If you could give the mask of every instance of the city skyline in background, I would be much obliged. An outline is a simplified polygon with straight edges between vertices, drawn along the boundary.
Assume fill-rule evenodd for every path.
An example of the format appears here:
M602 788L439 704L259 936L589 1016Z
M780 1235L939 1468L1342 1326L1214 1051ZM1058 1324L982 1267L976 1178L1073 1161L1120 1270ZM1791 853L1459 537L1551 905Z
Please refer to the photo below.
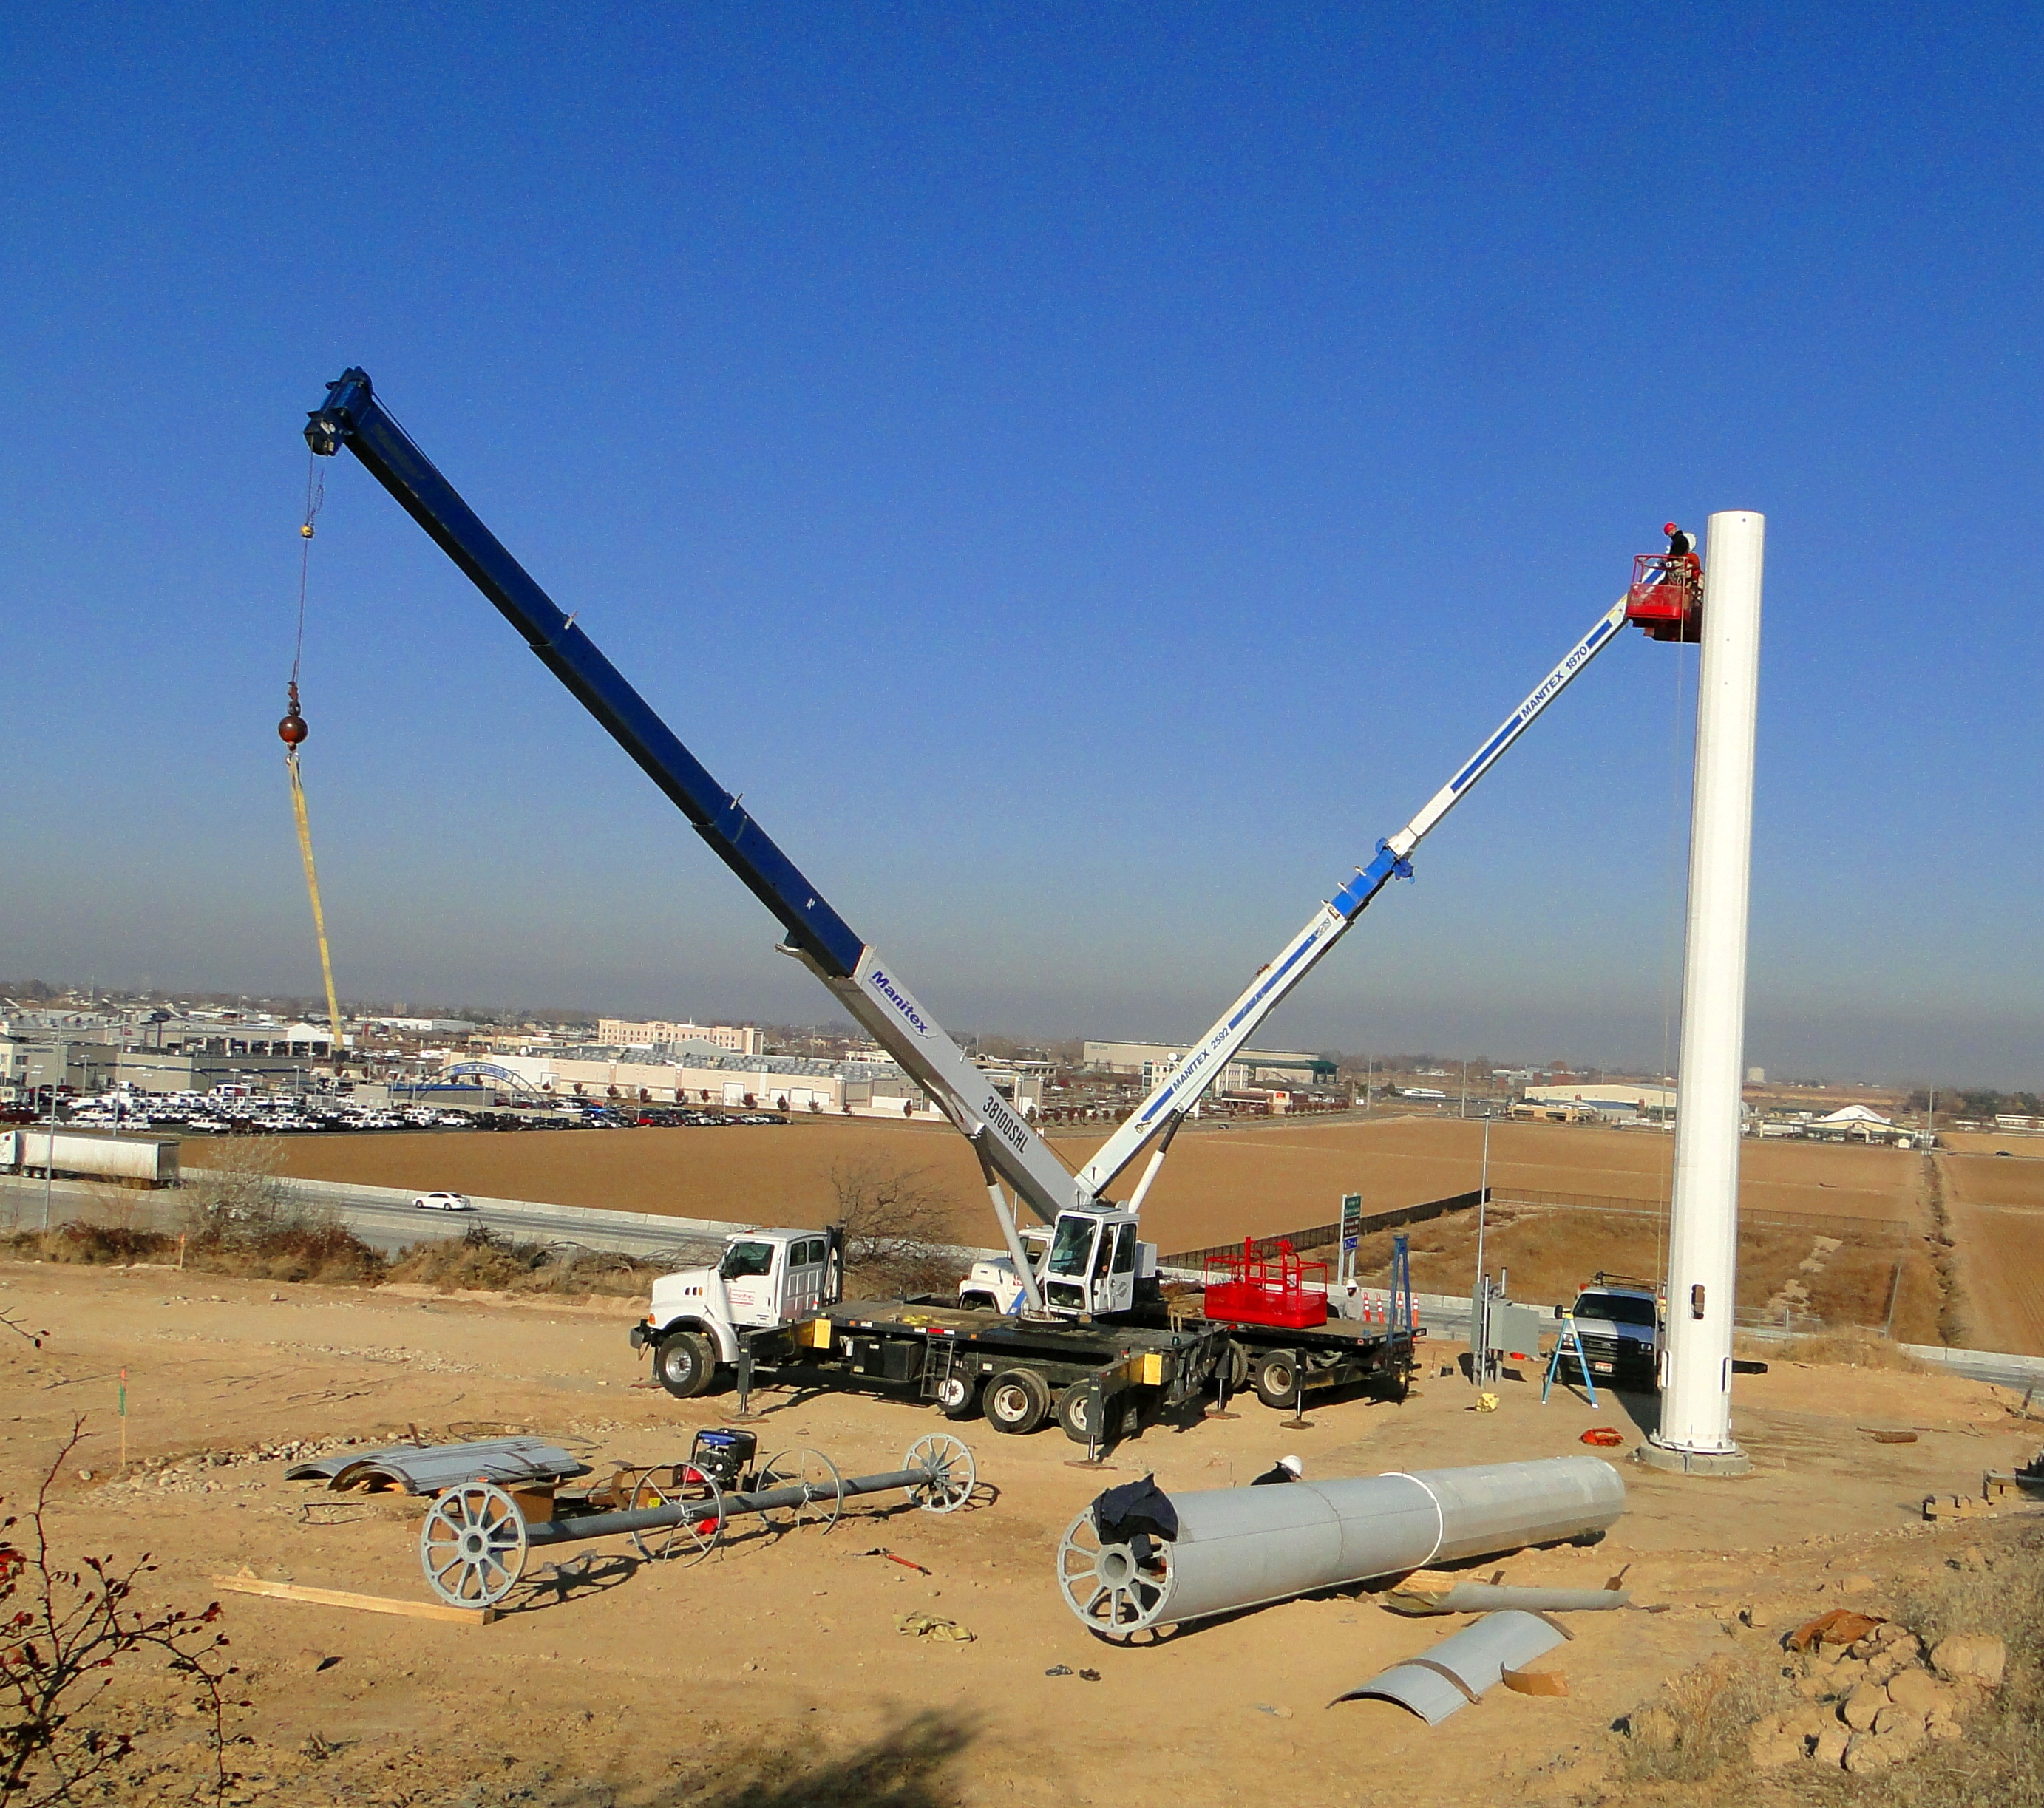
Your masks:
M1459 1064L1470 1073L1535 1069L1673 1080L1674 1065L1545 1044L1504 1050L1430 1043L1423 1040L1405 1044L1311 1045L1314 1051L1335 1058L1346 1070L1374 1063L1383 1072L1435 1072L1438 1063ZM248 1011L321 1023L327 1019L323 996L159 986L147 982L128 987L0 980L0 1019L10 1000L29 1010L134 1007L159 1003ZM540 1027L596 1031L605 1017L644 1018L644 1011L411 997L364 1000L341 994L344 1023L407 1019L471 1019L480 1027ZM1931 1088L1934 1091L1986 1088L2015 1093L2029 1089L2005 1076L1972 1073L1881 1073L1850 1065L1821 1069L1786 1069L1752 1061L1747 1068L1771 1084ZM773 1018L750 1011L693 1012L677 1008L664 1014L670 1020L703 1028L724 1023L751 1026L785 1042L816 1037L870 1046L870 1038L846 1018ZM989 1025L946 1027L967 1053L1075 1052L1085 1042L1124 1039L1119 1027L1051 1035ZM1168 1045L1196 1042L1197 1031L1185 1038L1135 1035L1125 1039ZM1273 1048L1283 1038L1266 1034L1254 1046Z
M1663 522L1747 507L1769 516L1746 1061L1777 1073L2044 1085L2044 969L2031 958L2044 837L2033 701L2044 636L2004 543L2035 512L2044 195L2027 76L2044 48L2034 8L1795 16L1729 6L1387 13L1189 6L1167 21L1072 7L672 13L284 6L170 14L86 4L17 27L0 119L11 194L0 228L0 535L9 545L0 972L310 996L319 979L275 728L293 662L306 457L297 431L330 380L356 363L484 519L943 1022L1038 1037L1194 1035L1611 604ZM305 635L305 775L339 986L347 996L531 999L800 1024L828 1008L759 909L383 493L345 457L325 464ZM1273 1043L1574 1054L1658 1072L1674 1059L1694 653L1627 634L1536 726L1266 1030Z

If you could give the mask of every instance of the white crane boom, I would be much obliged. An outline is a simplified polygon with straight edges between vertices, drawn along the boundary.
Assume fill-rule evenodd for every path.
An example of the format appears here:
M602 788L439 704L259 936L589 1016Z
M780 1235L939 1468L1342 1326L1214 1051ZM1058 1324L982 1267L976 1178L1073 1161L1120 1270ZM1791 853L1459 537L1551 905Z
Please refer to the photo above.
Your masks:
M1082 1193L1097 1199L1153 1139L1175 1126L1214 1083L1270 1012L1327 954L1382 889L1394 877L1411 876L1409 857L1421 842L1616 633L1627 620L1628 598L1621 598L1593 626L1476 752L1403 828L1379 844L1376 858L1317 912L1272 961L1259 969L1246 989L1097 1153L1077 1177ZM1161 1149L1146 1172L1135 1203L1146 1195L1161 1158Z

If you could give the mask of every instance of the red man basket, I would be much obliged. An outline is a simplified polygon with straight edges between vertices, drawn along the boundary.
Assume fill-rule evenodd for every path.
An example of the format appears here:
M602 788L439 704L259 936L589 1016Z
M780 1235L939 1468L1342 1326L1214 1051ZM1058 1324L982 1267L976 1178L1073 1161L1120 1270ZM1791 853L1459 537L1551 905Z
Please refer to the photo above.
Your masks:
M1700 562L1695 554L1639 555L1627 600L1626 621L1640 626L1650 638L1663 641L1696 642L1700 636Z
M1254 1239L1245 1238L1241 1251L1207 1258L1204 1314L1210 1319L1291 1329L1309 1328L1327 1322L1327 1263L1305 1261L1296 1255L1289 1241L1279 1240L1274 1258L1258 1253Z

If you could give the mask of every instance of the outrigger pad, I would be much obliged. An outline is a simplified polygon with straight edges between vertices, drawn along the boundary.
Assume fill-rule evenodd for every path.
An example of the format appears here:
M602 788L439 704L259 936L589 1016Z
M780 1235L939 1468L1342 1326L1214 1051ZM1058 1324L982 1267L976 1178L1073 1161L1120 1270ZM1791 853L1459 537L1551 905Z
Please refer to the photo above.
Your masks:
M1177 1510L1167 1495L1155 1484L1153 1472L1138 1480L1108 1489L1096 1498L1089 1508L1094 1529L1102 1542L1130 1544L1139 1561L1146 1560L1151 1554L1149 1541L1153 1537L1170 1541L1178 1538L1180 1526Z

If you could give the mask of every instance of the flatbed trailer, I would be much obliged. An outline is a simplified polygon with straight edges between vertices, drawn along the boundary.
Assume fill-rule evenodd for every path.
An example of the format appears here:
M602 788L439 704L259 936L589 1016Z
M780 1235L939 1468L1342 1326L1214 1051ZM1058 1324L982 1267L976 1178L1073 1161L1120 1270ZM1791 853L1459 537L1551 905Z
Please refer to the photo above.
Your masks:
M984 1411L996 1430L1012 1434L1032 1432L1053 1417L1074 1441L1102 1445L1136 1430L1146 1418L1201 1399L1235 1348L1227 1327L1197 1321L1184 1324L1026 1319L923 1298L905 1301L840 1301L790 1324L742 1331L736 1367L742 1411L757 1378L913 1392L955 1419Z
M1424 1330L1333 1318L1312 1327L1276 1326L1197 1316L1178 1320L1187 1326L1208 1326L1226 1338L1230 1350L1226 1384L1230 1394L1251 1388L1265 1405L1278 1409L1294 1409L1306 1392L1357 1385L1370 1386L1388 1399L1404 1399L1416 1361L1416 1346ZM1162 1322L1166 1309L1155 1306L1121 1318Z

